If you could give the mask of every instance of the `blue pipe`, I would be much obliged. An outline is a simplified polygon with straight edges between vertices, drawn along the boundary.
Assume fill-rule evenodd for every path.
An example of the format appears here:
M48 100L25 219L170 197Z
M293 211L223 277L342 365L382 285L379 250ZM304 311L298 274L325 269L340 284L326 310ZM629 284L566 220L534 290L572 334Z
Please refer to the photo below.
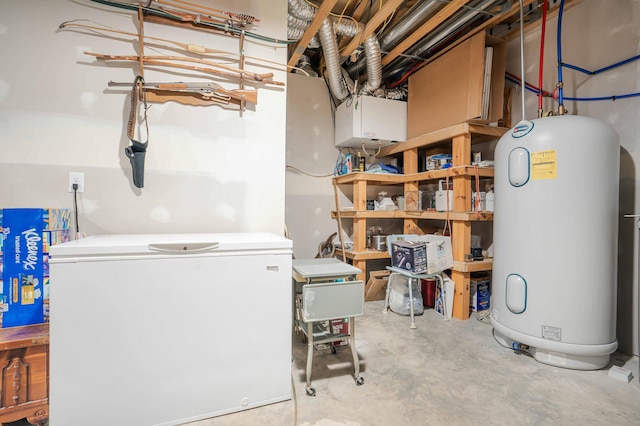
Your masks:
M632 93L623 95L615 95L603 97L580 98L565 97L564 99L566 100L573 101L599 101L608 100L615 101L615 100L628 98L635 97L640 97L640 92L636 93Z
M564 97L564 100L573 101L603 101L608 100L612 101L629 98L636 97L640 97L640 92L636 93L633 93L621 95L616 95L597 97ZM524 86L520 80L512 77L508 75L504 76L507 80L519 85L522 85L528 90L533 93L539 94L539 91L531 87L525 82Z
M588 75L595 75L618 67L637 60L640 59L640 55L635 56L603 68L599 69L595 71L590 71L580 67L566 63L560 64L564 67L570 68Z
M559 8L558 20L557 29L557 50L558 72L558 95L559 109L563 111L563 88L562 65L561 38L562 23L564 4L564 0L561 0Z

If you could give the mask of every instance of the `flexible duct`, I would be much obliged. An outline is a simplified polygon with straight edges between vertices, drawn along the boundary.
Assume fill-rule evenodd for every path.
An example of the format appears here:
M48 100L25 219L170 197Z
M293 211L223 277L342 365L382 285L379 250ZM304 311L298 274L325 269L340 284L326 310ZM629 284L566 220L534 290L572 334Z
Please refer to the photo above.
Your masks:
M364 46L366 58L368 78L363 90L370 93L375 91L380 86L382 79L381 50L378 40L375 34L372 33L364 42Z
M341 74L340 59L336 37L333 30L333 22L329 19L325 19L322 24L318 32L323 51L331 93L340 101L344 100L349 94L348 90Z
M309 5L302 0L288 0L288 10L290 14L299 19L306 21L311 21L315 15L316 11L313 7Z
M471 4L465 10L461 10L457 12L450 18L445 21L443 25L438 26L433 34L424 38L405 53L408 55L418 57L426 55L439 44L486 13L483 12L498 4L503 0L480 0ZM410 65L416 58L400 58L383 68L383 78L387 78L392 74Z
M309 24L309 22L302 19L298 18L291 14L288 14L288 34L293 30L304 33L303 32L305 31ZM289 37L290 40L293 37Z
M445 4L438 0L422 1L417 3L406 12L398 22L390 27L380 36L379 41L381 50L387 50L393 47L403 38L417 27L432 17ZM366 68L365 58L360 57L356 62L351 64L347 69L350 75L354 75L356 72L363 73Z
M288 38L291 40L298 40L307 28L315 15L316 9L304 2L304 0L288 0L289 9L288 20ZM358 32L362 30L363 26L357 22L347 18L343 19L337 18L333 16L328 16L333 21L335 33L338 35L353 38Z

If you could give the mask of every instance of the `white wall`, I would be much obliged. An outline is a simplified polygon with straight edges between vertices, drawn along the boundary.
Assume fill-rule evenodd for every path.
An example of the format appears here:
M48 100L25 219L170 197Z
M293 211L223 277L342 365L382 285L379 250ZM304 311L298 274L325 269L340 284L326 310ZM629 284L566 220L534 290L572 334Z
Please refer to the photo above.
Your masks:
M86 193L79 195L80 231L90 234L116 233L266 231L282 234L284 229L285 122L286 88L247 84L248 88L258 88L258 104L242 114L215 106L185 106L173 102L153 104L148 112L149 138L143 190L132 184L130 164L123 149L130 144L125 132L130 107L129 88L116 91L107 87L109 81L132 82L138 70L136 63L101 63L82 52L137 55L137 40L130 36L103 36L73 31L56 31L61 22L78 19L90 25L109 26L136 34L138 26L135 13L87 1L57 0L5 0L0 3L0 131L0 207L73 207L72 194L67 192L68 172L85 172ZM268 2L245 0L201 0L199 4L254 15L262 21L250 30L266 36L286 39L286 2ZM226 36L145 22L144 34L239 53L239 41ZM193 81L204 82L214 81L229 89L239 88L238 81L214 79L204 74L146 67L145 76L147 82ZM248 55L286 64L286 49L247 42L245 50ZM273 71L277 80L286 82L285 68L271 69L249 62L246 69L263 73ZM145 54L179 54L165 49L154 49L148 41Z
M620 136L621 160L619 239L618 296L617 331L620 351L638 355L638 239L637 220L624 218L624 214L640 214L640 161L640 97L615 100L617 101L581 102L564 101L569 113L599 118L613 126ZM617 0L613 1L585 1L565 11L562 23L562 61L593 71L640 54L640 0ZM592 77L567 68L563 68L564 97L597 97L640 92L640 61L636 61ZM553 91L558 80L556 38L557 18L548 20L545 41L544 78L543 86L546 91ZM538 86L538 63L541 32L539 28L527 33L525 39L525 81ZM507 71L520 76L519 38L509 43ZM526 109L525 118L530 119L537 117L537 95L527 91L525 95ZM513 124L521 119L521 89L513 92L512 104ZM557 102L545 98L544 111L557 110ZM599 224L588 223L584 230L589 233L589 227ZM593 202L598 203L598 194L593 194ZM576 212L583 215L589 212Z
M287 165L300 170L288 169L286 175L286 220L290 238L294 241L294 257L299 258L314 258L317 252L319 244L326 240L332 233L337 232L337 221L331 218L331 212L334 208L334 197L331 177L333 173L338 152L334 145L334 130L328 89L323 79L303 76L298 74L290 74L288 80L287 103Z

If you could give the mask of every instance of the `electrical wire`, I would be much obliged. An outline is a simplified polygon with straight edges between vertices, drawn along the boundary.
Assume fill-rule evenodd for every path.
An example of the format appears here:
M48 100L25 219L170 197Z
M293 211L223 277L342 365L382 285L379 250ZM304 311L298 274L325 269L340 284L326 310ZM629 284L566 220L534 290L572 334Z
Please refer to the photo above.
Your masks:
M345 5L341 13L339 19L338 17L337 25L339 25L341 20L345 15L344 14L347 8L351 1L352 0L348 0L345 4Z
M357 20L356 20L352 17L348 15L344 15L344 11L343 9L343 14L339 15L334 13L329 13L329 15L333 16L339 19L345 18L349 19L355 23L355 24L359 24ZM315 4L308 0L304 0L306 3L316 9L320 8L319 7L319 6ZM349 0L349 1L347 4L351 1ZM346 5L345 8L346 10Z
M362 141L361 146L362 151L364 152L365 156L369 157L372 156L375 158L380 154L381 150L381 144L379 141L377 151L375 154L371 154L367 152L364 141Z
M77 200L78 184L74 183L72 187L73 188L74 198L74 211L75 227L76 237L79 233L78 212Z
M319 175L311 174L293 166L288 165L287 164L286 169L291 170L293 170L299 173L310 177L318 178L322 178L331 177L335 175L333 174Z

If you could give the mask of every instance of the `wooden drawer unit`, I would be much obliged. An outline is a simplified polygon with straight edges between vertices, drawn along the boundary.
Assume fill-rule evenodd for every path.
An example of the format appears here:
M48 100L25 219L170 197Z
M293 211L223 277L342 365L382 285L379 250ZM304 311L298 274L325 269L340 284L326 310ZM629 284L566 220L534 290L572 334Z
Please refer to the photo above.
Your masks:
M48 381L49 377L49 324L44 324L0 329L0 425L23 419L34 425L44 425L47 421L49 413L48 401L49 389Z

